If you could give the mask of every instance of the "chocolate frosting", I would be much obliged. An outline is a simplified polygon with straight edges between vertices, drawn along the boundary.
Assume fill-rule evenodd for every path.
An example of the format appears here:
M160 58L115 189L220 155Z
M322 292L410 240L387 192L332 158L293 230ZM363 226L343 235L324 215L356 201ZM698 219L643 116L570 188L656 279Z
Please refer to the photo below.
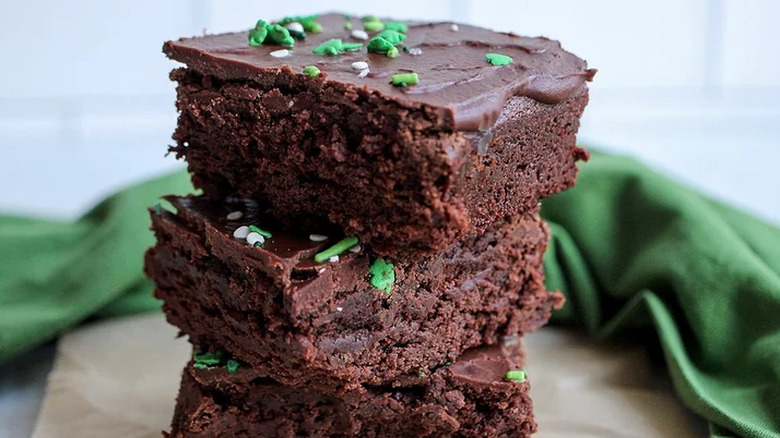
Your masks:
M382 54L366 52L367 41L356 40L344 29L345 17L340 14L326 14L318 18L324 32L317 34L308 34L305 41L297 41L289 57L273 58L269 53L283 48L276 45L248 46L248 32L241 32L182 39L165 43L163 50L168 57L181 62L198 71L225 79L250 79L259 73L276 70L299 73L306 65L316 65L322 72L325 80L368 89L406 106L428 105L442 112L455 130L470 131L490 128L507 102L512 96L524 96L546 104L557 104L581 93L597 71L587 68L586 62L562 49L559 42L542 37L532 38L497 32L474 26L459 25L459 31L453 31L450 23L410 23L404 46L422 50L419 56L401 51L397 58L389 58ZM312 49L332 37L365 44L361 50L333 56L312 54ZM418 73L419 84L404 89L390 85L390 75L411 71ZM511 56L514 61L506 66L492 66L484 58L489 51ZM361 79L350 65L356 61L366 61L372 73ZM353 29L363 29L359 18L351 18Z

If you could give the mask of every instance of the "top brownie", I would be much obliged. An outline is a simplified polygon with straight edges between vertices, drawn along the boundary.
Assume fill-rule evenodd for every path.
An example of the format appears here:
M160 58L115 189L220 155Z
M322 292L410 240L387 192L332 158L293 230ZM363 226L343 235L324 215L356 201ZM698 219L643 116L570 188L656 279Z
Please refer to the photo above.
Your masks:
M329 13L315 19L322 31L296 41L284 58L281 44L250 45L248 31L168 41L163 52L188 66L173 71L171 77L179 83L177 103L180 115L173 151L187 160L195 184L213 199L233 195L266 199L289 225L304 220L328 219L370 244L378 253L393 254L400 248L430 253L441 249L466 234L480 232L497 219L534 208L540 199L572 186L576 177L576 162L588 155L574 143L579 120L588 98L586 82L595 74L584 61L563 50L558 42L543 38L528 38L465 25L373 21L371 25L343 15ZM397 53L376 53L374 37L382 37ZM329 43L337 54L316 54L324 43L338 38L345 44ZM369 31L369 41L352 32L384 26L397 30ZM357 43L363 45L356 51L339 51ZM311 73L307 66L316 66L320 74Z

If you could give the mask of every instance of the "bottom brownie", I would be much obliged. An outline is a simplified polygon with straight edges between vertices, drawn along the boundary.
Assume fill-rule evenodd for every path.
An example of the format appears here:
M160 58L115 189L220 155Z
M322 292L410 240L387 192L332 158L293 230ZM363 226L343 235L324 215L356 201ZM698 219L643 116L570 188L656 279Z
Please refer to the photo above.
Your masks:
M250 368L231 361L233 366L208 365L191 362L184 371L176 409L169 438L204 437L444 437L528 437L536 430L529 393L529 385L522 372L523 360L520 342L467 350L455 363L439 367L427 376L405 377L381 386L364 385L360 388L337 393L328 393L305 387L293 387L278 383Z

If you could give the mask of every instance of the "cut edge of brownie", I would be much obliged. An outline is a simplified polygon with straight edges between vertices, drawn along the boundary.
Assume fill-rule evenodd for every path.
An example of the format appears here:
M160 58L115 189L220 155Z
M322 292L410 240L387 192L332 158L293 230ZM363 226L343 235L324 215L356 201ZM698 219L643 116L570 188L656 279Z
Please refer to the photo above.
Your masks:
M400 375L428 371L429 367L455 357L466 348L497 341L501 336L528 332L546 323L552 310L563 305L563 295L547 292L543 282L543 255L547 240L547 229L536 214L514 219L515 225L499 227L484 235L472 237L469 246L456 245L438 256L396 264L397 283L392 295L367 285L365 277L371 257L368 253L346 255L336 264L324 264L325 272L305 282L323 282L321 292L301 295L297 289L283 286L289 279L273 277L263 260L267 251L250 247L229 236L231 230L218 230L207 220L191 213L175 198L171 198L178 207L178 215L166 212L151 215L158 242L146 255L146 272L156 283L155 295L163 300L167 319L189 336L192 344L223 345L231 354L257 367L266 367L275 379L292 385L307 384L337 387L369 382L382 383ZM289 268L279 268L279 272L292 272ZM227 206L223 213L235 207Z
M229 371L222 367L196 369L191 361L184 371L171 433L166 435L172 438L211 436L282 437L300 436L321 437L341 436L390 437L471 437L475 436L526 437L536 431L528 381L507 381L507 372L522 369L524 365L520 343L470 349L451 364L443 364L427 375L413 377L382 386L364 386L338 393L322 392L305 386L295 387L281 384L248 367L242 367Z

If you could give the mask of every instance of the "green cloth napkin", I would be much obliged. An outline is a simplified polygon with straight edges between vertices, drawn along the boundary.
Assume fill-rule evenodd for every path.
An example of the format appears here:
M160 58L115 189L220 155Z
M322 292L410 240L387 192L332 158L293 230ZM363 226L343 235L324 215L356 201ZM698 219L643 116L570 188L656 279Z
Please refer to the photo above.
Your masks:
M602 340L640 327L656 329L675 388L684 403L711 423L711 436L780 437L780 230L731 208L712 201L626 158L597 154L583 167L576 188L543 202L543 215L549 222L554 236L545 260L549 287L564 291L569 302L554 320L582 326L593 336ZM130 188L102 202L74 224L0 216L0 362L51 339L86 319L160 309L160 304L151 297L151 284L142 275L142 253L153 242L146 210L162 194L191 192L187 174L179 173Z

